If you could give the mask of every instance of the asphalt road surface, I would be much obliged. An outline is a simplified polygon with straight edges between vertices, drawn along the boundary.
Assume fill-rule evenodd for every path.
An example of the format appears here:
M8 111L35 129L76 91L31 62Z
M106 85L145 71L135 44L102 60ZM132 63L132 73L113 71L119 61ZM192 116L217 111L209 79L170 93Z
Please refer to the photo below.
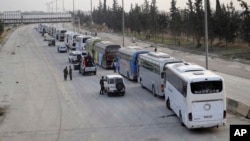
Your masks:
M227 113L227 125L219 128L211 128L205 129L189 130L181 124L177 117L165 107L164 99L160 98L156 98L148 91L142 88L139 84L126 80L127 87L125 97L107 97L107 95L99 95L99 80L103 74L112 74L113 70L105 70L98 67L97 75L92 75L82 76L76 71L73 72L73 80L63 81L63 67L71 65L67 59L67 53L57 53L56 47L49 47L38 32L33 28L37 25L27 25L18 29L11 35L6 43L0 50L0 103L6 110L5 115L1 117L0 130L0 141L104 141L164 141L168 140L175 141L179 141L183 140L188 141L229 141L229 125L234 124L250 124L249 120L233 114Z

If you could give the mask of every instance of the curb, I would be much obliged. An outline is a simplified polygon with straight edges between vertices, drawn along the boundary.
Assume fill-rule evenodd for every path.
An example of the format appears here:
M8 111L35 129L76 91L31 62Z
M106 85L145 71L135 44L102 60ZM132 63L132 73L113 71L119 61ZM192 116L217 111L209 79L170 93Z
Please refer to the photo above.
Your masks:
M239 114L241 115L248 119L250 119L250 106L246 104L241 102L227 97L226 101L227 103L227 110L229 111L233 111L231 112Z

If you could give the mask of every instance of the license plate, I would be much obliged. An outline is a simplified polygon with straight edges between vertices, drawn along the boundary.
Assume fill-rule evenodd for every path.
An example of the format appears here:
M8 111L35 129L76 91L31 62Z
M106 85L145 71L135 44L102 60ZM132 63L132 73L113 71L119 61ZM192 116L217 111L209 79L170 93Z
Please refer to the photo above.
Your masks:
M212 115L207 115L209 116L204 116L204 118L212 118Z

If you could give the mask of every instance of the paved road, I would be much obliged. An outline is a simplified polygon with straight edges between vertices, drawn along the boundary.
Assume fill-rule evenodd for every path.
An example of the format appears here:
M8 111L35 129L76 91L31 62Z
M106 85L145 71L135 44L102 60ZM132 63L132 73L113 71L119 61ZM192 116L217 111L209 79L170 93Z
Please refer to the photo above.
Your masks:
M193 130L189 130L182 126L176 116L165 107L164 100L160 98L156 98L148 91L142 88L139 84L126 80L127 90L125 97L110 97L99 95L99 80L102 75L113 73L111 70L109 71L98 68L97 76L93 75L82 76L76 71L73 72L73 81L63 81L63 67L70 65L67 60L67 53L57 53L56 47L48 47L46 42L44 42L38 32L33 29L34 25L29 25L20 28L13 33L6 44L0 49L0 104L6 108L6 113L0 125L0 141L77 141L81 140L92 141L98 141L102 140L113 141L159 141L170 140L177 141L181 140L192 141L208 141L212 140L217 141L229 141L229 124L249 124L250 120L228 113L227 125L223 127L217 128Z

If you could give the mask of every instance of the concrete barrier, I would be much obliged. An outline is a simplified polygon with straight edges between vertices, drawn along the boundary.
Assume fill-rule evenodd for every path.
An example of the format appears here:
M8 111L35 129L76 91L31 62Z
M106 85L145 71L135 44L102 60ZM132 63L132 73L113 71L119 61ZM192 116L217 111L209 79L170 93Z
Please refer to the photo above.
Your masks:
M246 104L230 98L227 98L227 110L229 111L233 111L231 112L239 114L241 115L249 119L250 119L250 106Z

